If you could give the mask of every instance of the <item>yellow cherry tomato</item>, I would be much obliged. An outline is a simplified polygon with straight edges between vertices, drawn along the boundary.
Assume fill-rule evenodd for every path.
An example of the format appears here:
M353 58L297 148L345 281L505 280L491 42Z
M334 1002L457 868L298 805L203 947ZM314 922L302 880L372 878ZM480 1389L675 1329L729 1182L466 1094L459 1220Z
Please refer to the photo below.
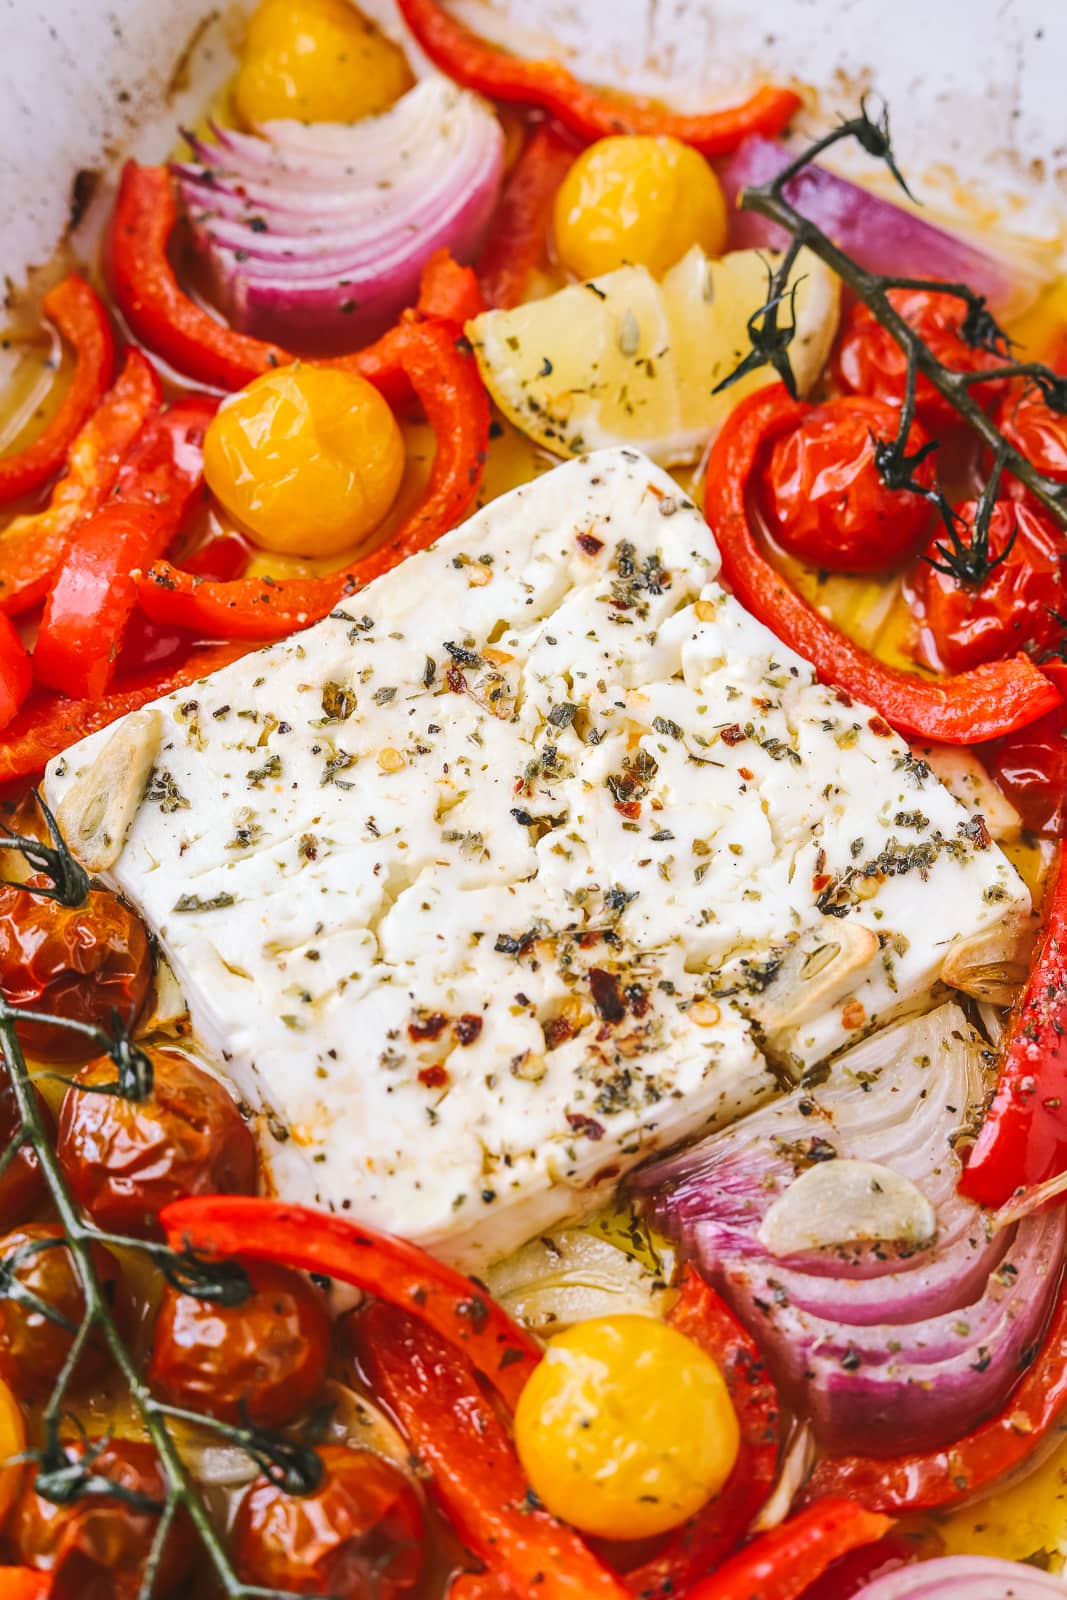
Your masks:
M9 1464L13 1458L26 1449L26 1430L22 1411L10 1387L0 1380L0 1527L4 1523L20 1491L25 1470L23 1464Z
M552 1340L521 1394L515 1416L515 1443L532 1488L549 1510L587 1533L614 1539L638 1539L665 1532L695 1514L726 1483L739 1449L739 1426L724 1380L713 1360L691 1340L665 1323L635 1315L617 1315L583 1321Z
M346 0L262 0L248 27L242 64L233 90L240 115L250 124L286 117L310 122L329 121L349 122L387 110L415 81L402 51Z
M726 244L727 218L725 201L718 181L703 155L671 137L619 136L606 138L588 147L575 161L557 193L554 214L554 234L557 253L563 265L580 278L590 278L628 264L645 266L658 277L697 244L711 257L721 254Z
M405 455L401 432L387 404L373 387L357 374L296 364L260 376L223 405L208 429L204 447L204 471L208 486L226 510L260 547L274 552L307 556L330 556L358 543L382 520L395 499L404 470Z

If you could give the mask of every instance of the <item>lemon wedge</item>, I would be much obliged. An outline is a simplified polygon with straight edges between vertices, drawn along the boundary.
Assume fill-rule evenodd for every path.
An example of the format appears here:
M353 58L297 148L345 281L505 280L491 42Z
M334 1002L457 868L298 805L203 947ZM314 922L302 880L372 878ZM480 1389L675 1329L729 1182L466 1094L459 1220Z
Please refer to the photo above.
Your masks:
M716 396L712 391L741 361L750 348L747 322L767 297L769 252L749 250L710 260L696 246L658 282L644 267L627 266L514 309L486 312L466 325L484 381L499 409L524 433L557 455L568 456L618 444L640 448L664 466L693 461L742 397L776 377L769 367L750 374ZM837 325L841 290L836 275L805 249L794 267L796 333L788 349L801 394L814 384L828 356ZM785 305L780 318L787 326L791 311Z

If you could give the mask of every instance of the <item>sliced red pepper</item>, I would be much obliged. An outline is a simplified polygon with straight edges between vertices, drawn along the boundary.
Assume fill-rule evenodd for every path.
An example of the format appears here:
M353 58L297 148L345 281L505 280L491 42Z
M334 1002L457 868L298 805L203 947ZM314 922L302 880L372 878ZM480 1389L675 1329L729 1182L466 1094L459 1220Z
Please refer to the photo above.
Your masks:
M398 0L401 14L417 41L438 68L460 83L499 101L542 109L588 142L610 135L631 133L674 137L711 156L729 154L752 133L772 136L781 132L801 105L801 97L793 90L772 86L760 87L748 100L731 107L694 115L676 114L645 98L608 96L581 83L558 61L528 61L511 55L473 34L434 0Z
M802 420L809 408L790 399L783 385L774 383L745 398L729 416L712 449L708 466L705 512L721 553L724 579L741 603L783 641L811 663L821 681L837 686L873 708L902 735L950 744L967 744L993 739L1030 723L1060 704L1059 692L1026 656L986 664L953 676L928 679L884 665L813 608L777 570L758 544L749 516L748 495L768 445Z
M138 350L129 350L122 373L76 437L69 451L67 472L54 487L48 507L37 513L16 517L0 535L0 610L13 616L42 600L68 547L74 528L101 506L115 484L122 459L144 425L162 404L162 387L154 368Z
M216 1256L268 1261L322 1274L365 1290L395 1307L410 1310L438 1334L461 1348L512 1407L540 1355L539 1345L492 1300L482 1287L410 1243L356 1224L344 1217L264 1198L241 1196L213 1196L177 1201L164 1209L160 1218L170 1240Z
M797 1600L834 1560L854 1549L881 1539L892 1525L890 1518L873 1513L851 1500L837 1497L818 1500L771 1531L758 1537L714 1573L688 1590L684 1600Z
M996 1092L961 1176L959 1188L967 1197L989 1207L1003 1206L1018 1189L1028 1189L1067 1172L1067 869L1062 851L1046 895L1045 924L1022 999L1016 1003L1004 1047Z
M24 450L0 458L0 504L6 504L42 486L62 468L74 439L99 404L113 378L115 359L115 342L106 307L88 283L73 273L45 295L41 309L76 353L75 369L60 405L46 426Z
M31 659L9 618L0 613L0 728L10 723L29 694L33 677Z
M533 1499L509 1434L479 1385L473 1368L461 1351L410 1316L378 1303L355 1315L352 1322L357 1354L376 1394L385 1400L422 1467L429 1472L436 1497L465 1545L504 1582L500 1595L537 1596L539 1600L625 1600L626 1592L616 1575L594 1556L577 1533L555 1519Z
M180 285L167 251L179 218L171 178L166 167L142 167L131 161L124 166L107 240L108 274L115 300L133 332L151 350L192 381L227 391L240 388L265 372L296 359L283 348L229 328L189 297ZM481 307L474 275L454 262L446 252L437 252L425 266L417 311L450 319L477 314ZM412 396L391 330L373 345L326 364L355 370L377 386L391 404L405 404Z
M512 309L524 299L530 275L545 257L556 194L575 158L575 149L550 123L539 125L527 142L513 170L491 224L487 245L479 262L478 272L484 298L490 307Z
M159 697L205 677L247 654L251 646L247 643L210 646L194 650L177 670L163 676L157 674L123 684L99 699L73 700L50 692L32 696L0 736L0 785L37 776L51 758L72 744Z
M721 1492L675 1534L655 1556L626 1574L625 1581L630 1593L642 1600L686 1594L690 1585L733 1551L766 1499L776 1474L779 1442L779 1403L756 1344L718 1295L693 1268L689 1268L668 1321L706 1350L719 1367L728 1385L740 1428L741 1445L734 1469Z
M422 500L385 544L348 568L324 578L280 580L249 577L228 582L203 581L166 563L157 563L138 583L138 603L153 620L192 629L206 636L222 638L279 638L322 619L342 600L455 526L474 503L482 477L488 444L489 404L471 352L451 322L412 319L397 329L401 361L433 429L437 443L430 479Z
M36 681L77 698L99 697L110 684L137 596L132 572L144 569L163 554L181 528L192 505L203 493L203 446L205 433L219 405L216 397L192 394L184 397L148 422L121 466L112 499L79 529L45 605L33 659Z
M871 1509L892 1514L953 1505L978 1494L1024 1462L1054 1430L1062 1432L1067 1401L1067 1294L1062 1292L1039 1351L999 1413L962 1438L938 1449L886 1458L847 1456L823 1458L802 1493L809 1500L823 1494L851 1496Z

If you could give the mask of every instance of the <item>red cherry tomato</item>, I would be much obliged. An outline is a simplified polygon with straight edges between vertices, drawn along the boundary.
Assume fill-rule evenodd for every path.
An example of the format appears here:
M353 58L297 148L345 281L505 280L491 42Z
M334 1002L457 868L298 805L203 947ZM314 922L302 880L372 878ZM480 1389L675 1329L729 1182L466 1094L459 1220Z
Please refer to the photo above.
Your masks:
M922 630L921 650L930 663L957 673L986 662L1011 656L1022 650L1041 651L1058 639L1063 630L1049 611L1064 612L1064 542L1051 522L1024 502L998 501L990 523L989 548L992 556L1005 554L977 589L923 562L916 566L908 592L912 610ZM963 519L961 536L968 541L977 503L969 501L956 508ZM926 555L938 563L944 559L932 542Z
M918 494L886 488L875 465L874 440L895 438L899 415L891 405L861 394L833 399L811 409L797 428L779 438L771 449L765 476L764 506L772 532L787 551L813 566L834 571L864 573L884 571L914 552L930 519L930 505ZM925 487L933 487L936 478L932 460L920 463L914 475ZM908 453L914 453L926 443L926 433L915 423L909 432Z
M308 1407L325 1380L331 1345L330 1321L312 1286L297 1273L270 1265L251 1265L247 1269L254 1293L239 1305L227 1307L169 1289L165 1291L156 1324L149 1373L151 1385L168 1401L236 1423L246 1419L271 1428L287 1422Z
M26 1221L42 1204L48 1192L35 1151L30 1145L24 1143L0 1177L0 1228L9 1228ZM7 1075L0 1072L0 1152L8 1147L21 1123L14 1090ZM35 1091L38 1112L50 1137L54 1138L54 1119L39 1092Z
M997 419L1000 431L1040 472L1057 481L1067 483L1067 414L1054 411L1046 405L1039 390L1029 385L1021 390L1015 388L1004 398Z
M1064 696L1065 704L1030 725L984 747L982 753L991 775L1019 811L1025 826L1035 832L1061 838L1067 831L1067 664L1049 663L1042 667Z
M142 1101L83 1091L83 1087L115 1081L115 1065L106 1057L89 1062L76 1076L61 1106L57 1146L58 1158L76 1199L105 1230L145 1236L158 1234L158 1212L173 1200L195 1194L256 1192L256 1157L254 1140L231 1096L213 1076L172 1051L150 1050L155 1077L151 1094Z
M866 305L856 303L846 317L833 358L832 369L836 381L847 392L876 397L897 408L903 403L908 359L891 334L880 325ZM967 310L964 301L939 291L899 289L889 291L889 300L944 365L963 372L977 372L1003 366L1008 358L968 346L959 333ZM918 415L929 428L957 423L957 413L925 377L919 375L916 394ZM984 402L1003 392L1004 382L977 385L971 392Z
M158 1513L108 1495L83 1496L63 1506L39 1496L31 1482L14 1511L6 1532L20 1559L51 1575L53 1600L133 1600L138 1595L158 1522ZM92 1462L92 1472L163 1506L166 1499L166 1481L151 1444L123 1439L107 1443ZM160 1600L191 1593L183 1584L189 1569L193 1542L183 1514L179 1514L168 1535L152 1594ZM73 1441L64 1447L70 1461L81 1460L87 1446Z
M74 1333L84 1314L85 1304L77 1269L59 1224L28 1224L0 1237L0 1263L30 1294L64 1318L69 1327L51 1318L29 1301L10 1297L0 1298L0 1375L20 1392L46 1393L55 1381L70 1351ZM93 1245L92 1252L97 1275L113 1310L120 1294L120 1269L114 1256L102 1246ZM88 1340L77 1372L79 1380L97 1376L108 1367L108 1353L100 1334L95 1330Z
M239 1503L234 1526L237 1571L245 1583L311 1595L332 1594L339 1600L401 1600L417 1587L425 1562L425 1539L420 1502L414 1490L396 1466L366 1450L336 1444L320 1448L325 1473L314 1494L294 1498L263 1477L251 1485Z
M0 987L11 1005L46 1010L73 1020L109 1028L113 1008L130 1027L142 1009L151 978L151 958L145 929L136 914L116 896L102 889L92 889L83 907L69 908L16 887L4 886L0 888ZM49 1024L23 1023L16 1029L26 1049L53 1060L76 1060L94 1052L93 1047L77 1034Z

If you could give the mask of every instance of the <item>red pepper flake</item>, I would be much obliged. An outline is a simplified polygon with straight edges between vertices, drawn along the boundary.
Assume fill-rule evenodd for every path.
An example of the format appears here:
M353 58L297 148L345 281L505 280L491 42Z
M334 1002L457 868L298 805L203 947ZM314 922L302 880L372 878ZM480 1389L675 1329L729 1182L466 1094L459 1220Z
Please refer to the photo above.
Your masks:
M820 873L813 876L812 883L813 892L820 893L829 886L832 880L831 875L826 873Z
M437 1012L424 1012L419 1015L419 1020L408 1025L409 1038L413 1041L428 1040L437 1040L449 1022L447 1015Z
M542 1027L547 1051L553 1051L573 1037L575 1030L573 1024L567 1016L560 1015L546 1021Z
M875 735L882 737L892 737L893 730L885 719L876 714L868 719L868 726Z
M583 533L576 536L576 541L584 554L593 557L603 549L603 542L591 534Z
M625 1014L625 1006L619 991L617 975L600 968L591 968L589 974L590 986L595 1009L603 1021L613 1023L621 1021Z
M638 801L625 801L623 802L616 802L614 807L618 813L628 820L638 820L641 815L641 803Z
M747 736L737 723L727 727L722 730L720 736L723 742L729 746L735 746L745 740Z
M748 782L754 780L754 773L746 767L742 766L738 770L739 775L744 781Z
M863 1026L866 1020L866 1012L863 1003L857 1000L851 1000L844 1007L841 1014L842 1027L849 1031L853 1031Z
M838 688L834 690L834 698L841 704L846 707L850 707L854 704L851 697L844 689Z
M465 693L467 686L465 675L457 666L453 665L447 669L446 680L448 687L453 693Z
M478 1039L483 1027L483 1018L476 1014L462 1014L453 1025L453 1030L460 1045L466 1047L471 1045Z
M440 1063L436 1063L420 1070L418 1074L418 1080L425 1088L436 1089L444 1087L450 1080L448 1070Z
M603 1137L605 1131L602 1125L594 1119L580 1114L568 1113L567 1118L568 1123L575 1132L583 1134L596 1143Z

